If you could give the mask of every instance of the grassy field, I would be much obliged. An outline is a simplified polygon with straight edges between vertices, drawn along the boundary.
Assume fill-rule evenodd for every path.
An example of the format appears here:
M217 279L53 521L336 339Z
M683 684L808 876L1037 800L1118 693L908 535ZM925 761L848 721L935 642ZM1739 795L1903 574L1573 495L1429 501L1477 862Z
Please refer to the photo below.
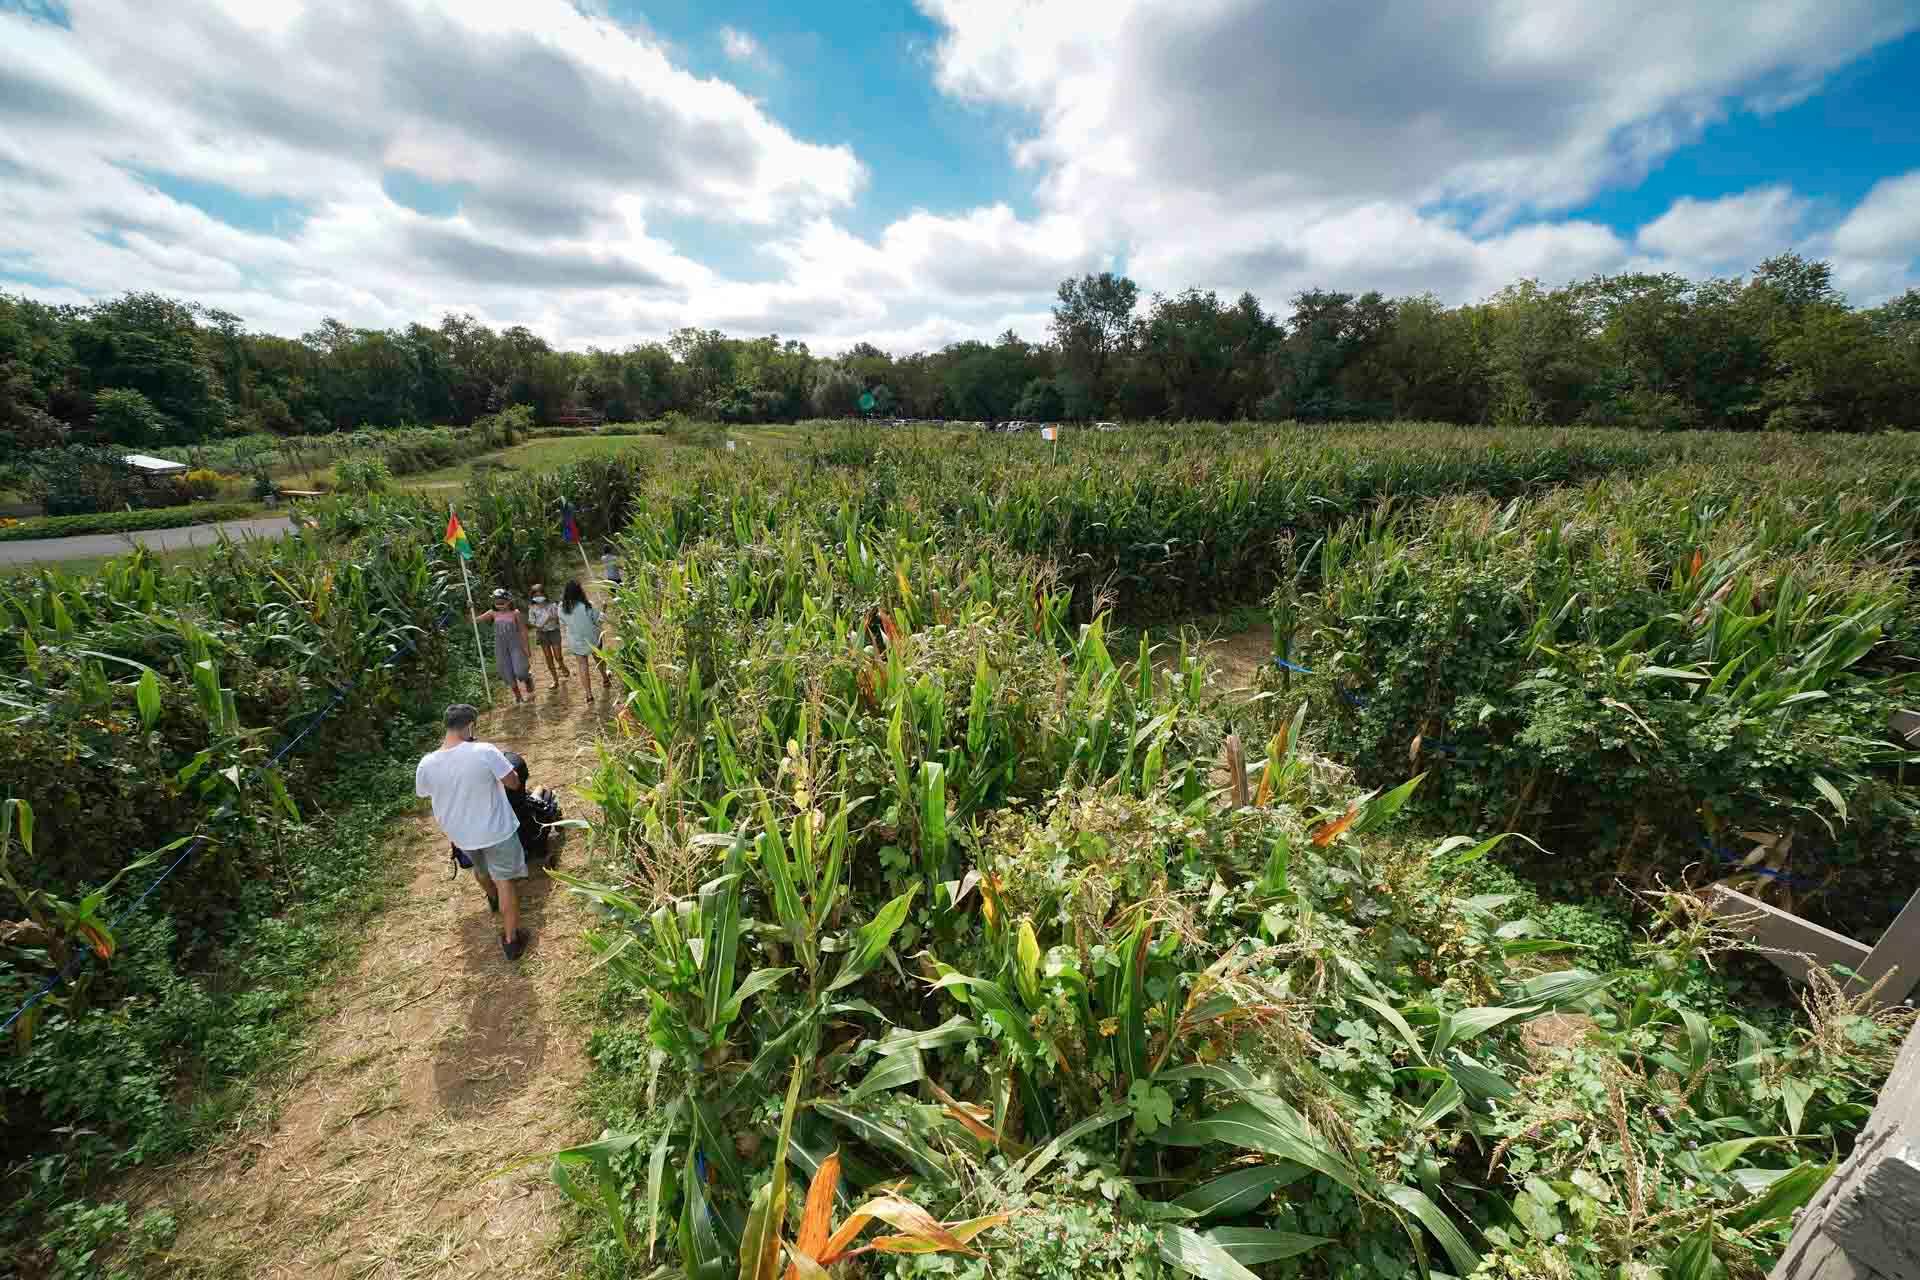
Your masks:
M655 436L608 436L535 439L444 468L398 478L394 483L397 488L437 493L462 489L479 472L504 470L537 472L554 469L589 458L613 458L631 454L646 454L659 449L660 438Z

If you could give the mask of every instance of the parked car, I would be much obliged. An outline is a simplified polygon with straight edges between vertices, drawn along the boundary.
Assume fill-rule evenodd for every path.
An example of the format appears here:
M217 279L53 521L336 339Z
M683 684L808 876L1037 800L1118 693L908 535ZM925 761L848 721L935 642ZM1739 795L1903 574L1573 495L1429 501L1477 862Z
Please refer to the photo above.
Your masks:
M1110 421L1102 421L1093 424L1095 430L1100 431L1115 431L1119 429L1118 424Z

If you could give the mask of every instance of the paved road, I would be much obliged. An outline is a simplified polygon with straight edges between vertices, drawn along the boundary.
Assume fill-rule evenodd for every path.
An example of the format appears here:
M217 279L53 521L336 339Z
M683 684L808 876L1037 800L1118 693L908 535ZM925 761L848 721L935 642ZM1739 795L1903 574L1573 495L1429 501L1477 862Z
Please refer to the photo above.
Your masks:
M124 534L100 534L22 541L0 541L0 565L16 565L112 556L127 553L129 537L153 551L168 551L213 544L222 532L234 539L257 537L277 538L290 531L290 521L283 516L242 519L215 524Z

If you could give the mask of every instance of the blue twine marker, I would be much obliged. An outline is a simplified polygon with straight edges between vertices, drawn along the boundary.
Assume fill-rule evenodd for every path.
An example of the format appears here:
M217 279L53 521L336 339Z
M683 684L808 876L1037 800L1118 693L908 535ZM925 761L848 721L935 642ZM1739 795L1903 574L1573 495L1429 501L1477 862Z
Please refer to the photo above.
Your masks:
M32 995L0 1025L0 1034L4 1034L26 1013L62 983L68 980L93 953L85 948L78 948L64 965L47 979L39 990ZM109 933L117 932L119 925L144 903L170 875L197 854L209 840L205 835L194 838L180 856L161 873L134 902L117 914L109 923ZM267 768L276 765L333 711L358 684L361 677L356 676L294 737L283 745L270 759ZM411 637L403 649L381 664L381 669L390 668L401 656L411 656L417 649L418 637ZM436 623L436 629L443 630L454 614L450 610L443 613Z
M1272 661L1277 667L1290 672L1311 676L1318 673L1276 656ZM1342 698L1355 708L1364 708L1367 704L1367 700L1351 690L1342 687L1339 691Z
M1702 849L1717 857L1724 864L1735 866L1744 874L1753 874L1771 879L1788 887L1807 887L1817 885L1818 881L1811 878L1794 875L1775 868L1761 866L1749 867L1739 867L1743 857L1735 851L1712 843L1704 834L1697 841Z

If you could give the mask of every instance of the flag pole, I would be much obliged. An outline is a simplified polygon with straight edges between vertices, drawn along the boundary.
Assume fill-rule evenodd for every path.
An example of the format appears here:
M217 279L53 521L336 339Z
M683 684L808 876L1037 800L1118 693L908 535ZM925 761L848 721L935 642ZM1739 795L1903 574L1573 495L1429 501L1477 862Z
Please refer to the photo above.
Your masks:
M469 605L469 617L472 628L479 667L487 693L489 709L495 706L491 679L485 676L485 658L477 623L477 611L474 606L467 566L467 557L455 550L456 558L460 564L465 592ZM451 501L449 507L450 518L458 518Z
M592 567L585 550L584 537L580 534L576 510L575 512L569 500L566 504L566 510L576 547L582 558L585 575L582 588L593 580Z

